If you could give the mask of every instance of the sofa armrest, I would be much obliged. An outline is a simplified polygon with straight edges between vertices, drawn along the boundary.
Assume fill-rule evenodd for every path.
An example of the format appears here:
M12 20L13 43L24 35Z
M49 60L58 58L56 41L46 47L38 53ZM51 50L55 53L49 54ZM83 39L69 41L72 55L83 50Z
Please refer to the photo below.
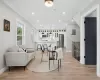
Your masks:
M6 65L9 66L25 66L27 64L28 58L28 57L26 52L7 52L5 55Z

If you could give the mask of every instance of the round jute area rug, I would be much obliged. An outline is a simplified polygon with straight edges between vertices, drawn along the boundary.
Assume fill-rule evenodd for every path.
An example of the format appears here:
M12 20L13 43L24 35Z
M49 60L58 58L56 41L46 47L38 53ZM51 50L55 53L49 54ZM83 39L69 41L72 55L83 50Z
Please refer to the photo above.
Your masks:
M49 67L49 56L48 58L46 51L43 55L43 59L42 56L42 52L40 51L36 51L36 55L34 60L31 61L27 67L28 70L35 72L49 72L57 69L57 61L54 61L54 65L52 60L51 62L50 60L50 70ZM41 63L41 59L42 57L42 61Z

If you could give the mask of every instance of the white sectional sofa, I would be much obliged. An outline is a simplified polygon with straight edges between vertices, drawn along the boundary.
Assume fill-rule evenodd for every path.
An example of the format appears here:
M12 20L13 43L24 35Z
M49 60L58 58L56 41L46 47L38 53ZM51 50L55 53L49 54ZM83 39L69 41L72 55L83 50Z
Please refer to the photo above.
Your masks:
M27 52L26 50L26 52L21 48L19 46L15 46L13 47L8 49L6 53L5 54L6 66L8 66L10 71L10 67L14 66L23 66L25 70L25 66L35 57L35 52L31 50L32 51Z

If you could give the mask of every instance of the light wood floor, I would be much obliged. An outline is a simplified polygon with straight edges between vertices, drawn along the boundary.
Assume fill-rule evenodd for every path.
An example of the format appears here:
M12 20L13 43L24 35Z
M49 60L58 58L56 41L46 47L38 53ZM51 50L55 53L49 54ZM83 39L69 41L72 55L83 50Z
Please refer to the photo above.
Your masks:
M72 57L71 58L71 54L67 53L64 57L64 60L62 64L62 67L58 73L58 70L52 71L54 72L44 73L35 73L28 70L24 71L22 67L17 68L13 68L10 72L8 71L4 72L1 76L0 74L0 80L100 80L100 77L99 79L96 75L96 67L94 66L88 66L82 65L76 60Z

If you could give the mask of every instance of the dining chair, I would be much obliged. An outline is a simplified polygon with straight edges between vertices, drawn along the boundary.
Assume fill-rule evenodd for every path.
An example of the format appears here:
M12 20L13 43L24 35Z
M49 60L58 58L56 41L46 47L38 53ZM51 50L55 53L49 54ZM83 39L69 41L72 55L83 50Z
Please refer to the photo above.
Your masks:
M53 65L54 65L54 61L57 61L58 63L58 72L60 67L61 69L61 61L63 58L63 52L62 48L58 48L57 50L53 50L48 52L49 54L49 70L50 68L50 61L52 60L53 61Z
M53 66L54 64L55 59L58 63L58 72L60 67L61 67L61 59L58 59L58 52L56 51L49 51L49 71L50 69L50 65L51 65L50 61L53 61Z
M41 50L42 48L41 44L38 44L37 46L37 50Z

